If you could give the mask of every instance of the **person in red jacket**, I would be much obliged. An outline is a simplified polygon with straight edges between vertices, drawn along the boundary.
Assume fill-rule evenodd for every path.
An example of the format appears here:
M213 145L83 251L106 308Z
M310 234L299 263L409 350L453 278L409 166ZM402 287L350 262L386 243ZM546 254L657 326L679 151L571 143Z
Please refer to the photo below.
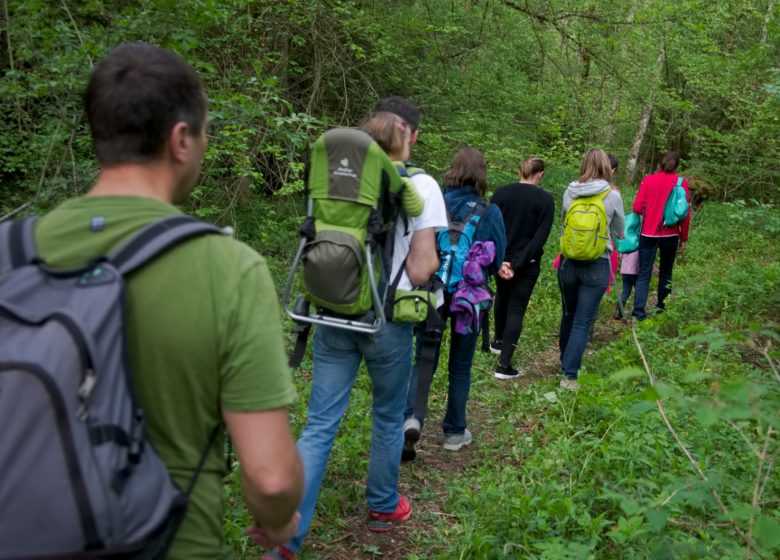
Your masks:
M690 208L684 220L670 227L663 226L663 212L666 201L679 178L675 172L679 164L679 158L676 152L668 151L662 158L658 172L645 177L642 181L633 204L633 211L643 217L639 247L639 263L634 305L632 316L640 321L646 318L645 310L656 252L660 252L660 258L657 308L660 312L665 309L665 299L671 293L672 281L672 273L676 252L684 250L687 242L690 220ZM683 179L682 186L686 193L686 199L690 202L690 192L687 180Z

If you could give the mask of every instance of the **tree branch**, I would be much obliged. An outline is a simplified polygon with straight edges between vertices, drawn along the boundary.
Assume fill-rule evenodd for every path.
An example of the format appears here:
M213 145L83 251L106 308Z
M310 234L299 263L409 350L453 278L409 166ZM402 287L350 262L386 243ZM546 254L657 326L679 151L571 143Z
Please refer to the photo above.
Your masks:
M656 404L662 419L678 446L686 456L696 472L702 480L709 483L709 479L691 453L682 441L676 431L671 424L666 414L660 399L656 399ZM638 338L635 322L631 326L634 341L638 350L651 386L655 387L656 379L650 368ZM730 523L735 532L745 541L746 545L761 557L760 552L754 549L750 535L746 534L733 520ZM728 517L729 512L719 494L715 488L710 488L710 492L724 515Z

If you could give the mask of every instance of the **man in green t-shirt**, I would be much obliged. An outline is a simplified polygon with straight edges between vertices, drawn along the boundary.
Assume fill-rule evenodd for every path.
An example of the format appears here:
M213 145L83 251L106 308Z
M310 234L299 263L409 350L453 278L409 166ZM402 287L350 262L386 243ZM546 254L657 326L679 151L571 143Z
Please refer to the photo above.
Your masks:
M186 488L213 426L224 421L240 460L245 502L255 524L248 532L256 543L269 548L288 540L297 527L303 475L299 456L289 427L287 408L296 395L285 359L275 291L265 260L245 245L225 236L209 235L180 244L127 279L127 339L134 391L147 414L149 437L177 484ZM146 44L134 43L117 46L98 66L90 79L85 102L96 155L101 167L100 176L85 197L69 200L39 220L35 233L40 256L53 267L74 267L110 251L140 228L157 219L181 213L173 204L183 202L197 181L206 146L207 102L200 80L192 67L172 52ZM196 559L232 558L232 550L225 545L222 531L223 513L224 441L219 437L207 454L205 464L192 495L188 511L167 558Z

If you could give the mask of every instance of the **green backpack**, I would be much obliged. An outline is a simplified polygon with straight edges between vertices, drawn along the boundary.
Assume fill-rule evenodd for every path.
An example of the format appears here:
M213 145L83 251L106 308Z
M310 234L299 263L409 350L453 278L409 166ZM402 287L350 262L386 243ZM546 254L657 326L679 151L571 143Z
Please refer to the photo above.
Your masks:
M566 259L577 261L594 261L600 257L606 249L608 237L607 232L608 222L604 200L611 190L608 190L593 196L574 199L563 218L563 231L560 243L561 252Z
M386 301L393 298L390 279L396 221L422 212L422 200L411 185L401 165L396 166L377 143L366 133L356 129L338 128L327 131L317 139L313 146L306 176L307 216L300 228L301 242L288 277L283 298L285 311L296 323L299 336L313 324L323 324L365 333L374 333L380 330L386 321ZM290 294L300 269L301 292L293 309L289 308ZM295 348L299 363L304 349ZM388 309L392 312L392 300Z

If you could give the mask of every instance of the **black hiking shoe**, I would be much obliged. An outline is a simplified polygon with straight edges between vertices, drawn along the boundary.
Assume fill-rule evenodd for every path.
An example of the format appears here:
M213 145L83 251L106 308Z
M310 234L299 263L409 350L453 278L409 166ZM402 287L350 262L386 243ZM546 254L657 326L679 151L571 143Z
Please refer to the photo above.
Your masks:
M415 443L419 440L421 427L418 419L411 417L404 422L404 442L402 450L401 461L406 462L413 461L416 457Z
M498 365L493 373L494 377L501 380L506 380L513 379L517 378L522 375L522 372L510 366Z

